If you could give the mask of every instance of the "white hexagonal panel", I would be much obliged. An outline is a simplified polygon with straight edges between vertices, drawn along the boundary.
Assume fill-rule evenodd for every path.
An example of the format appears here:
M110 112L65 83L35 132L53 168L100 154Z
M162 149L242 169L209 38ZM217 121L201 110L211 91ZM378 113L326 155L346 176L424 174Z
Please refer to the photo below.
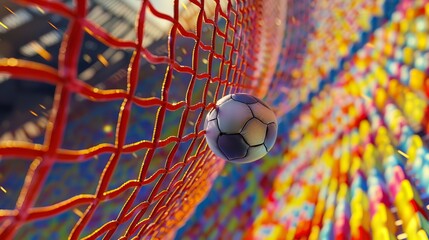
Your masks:
M264 141L265 146L267 147L268 151L271 150L275 143L277 135L278 128L276 123L270 123L272 124L268 124L267 127L266 137Z
M216 105L219 105L217 106L221 105L227 101L232 99L231 96L231 94L230 94L228 95L227 95L223 97L218 100L217 99Z
M262 121L263 123L267 124L273 122L277 123L277 120L275 115L273 111L262 104L258 102L259 103L251 104L249 105L252 110L255 117Z
M217 111L215 107L214 109L213 109L208 113L207 118L208 121L212 121L212 120L216 119L217 115Z
M247 143L251 146L259 145L264 143L265 137L267 130L267 126L259 120L255 118L253 118L246 124L241 133Z
M219 157L223 158L223 159L227 160L226 156L221 152L217 143L218 138L220 134L219 127L218 129L217 121L209 121L208 123L207 121L206 131L206 135L205 135L207 143L212 151Z
M236 133L240 133L246 122L253 117L252 113L247 105L243 103L231 100L224 103L218 107L218 116L217 118L220 130L224 133L232 134Z

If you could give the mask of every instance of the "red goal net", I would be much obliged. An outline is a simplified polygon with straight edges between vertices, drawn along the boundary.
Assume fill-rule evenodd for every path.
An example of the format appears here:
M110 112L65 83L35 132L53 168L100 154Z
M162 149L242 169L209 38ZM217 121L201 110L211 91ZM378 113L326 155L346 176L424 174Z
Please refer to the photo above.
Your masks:
M41 0L25 0L3 5L12 15L17 16L25 9L38 13L55 30L40 43L31 42L30 47L20 49L24 57L4 54L0 61L0 73L10 81L38 83L54 87L52 103L37 103L44 112L44 116L30 109L30 113L36 116L38 127L28 124L27 131L22 134L0 136L0 182L6 200L0 206L0 239L38 237L42 239L66 235L70 238L140 239L149 236L160 238L170 237L184 223L195 207L205 196L223 165L208 148L204 139L203 121L206 114L222 96L235 92L249 92L263 98L266 94L275 69L283 38L286 1L271 1L253 0L245 1L209 0L171 1L171 12L167 13L157 7L156 1L137 1L140 7L134 16L118 13L124 19L133 18L134 28L121 35L122 25L118 24L108 30L93 20L97 7L102 5L102 1L77 0L73 2ZM80 65L91 58L88 49L95 44L85 44L87 37L108 49L102 54L96 54L98 67L94 70L81 70ZM91 76L102 73L109 67L114 67L114 60L130 56L126 67L112 76L104 76L107 81L91 82ZM51 54L46 45L54 40L59 39L58 55ZM50 19L63 19L66 27L62 30ZM113 4L102 6L113 11L123 10ZM13 28L3 19L4 29ZM34 51L38 58L25 57ZM154 25L158 20L163 25ZM127 80L121 85L122 78Z

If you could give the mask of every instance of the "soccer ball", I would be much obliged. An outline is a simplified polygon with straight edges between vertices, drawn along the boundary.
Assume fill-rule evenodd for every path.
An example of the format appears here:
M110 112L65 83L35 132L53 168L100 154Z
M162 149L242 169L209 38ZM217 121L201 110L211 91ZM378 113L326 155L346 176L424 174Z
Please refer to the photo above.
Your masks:
M205 122L206 135L205 135L207 143L214 154L228 161L236 163L246 163L255 161L263 157L274 145L277 134L277 121L274 112L262 101L250 95L241 93L226 95L218 101L215 108L210 111L206 117Z

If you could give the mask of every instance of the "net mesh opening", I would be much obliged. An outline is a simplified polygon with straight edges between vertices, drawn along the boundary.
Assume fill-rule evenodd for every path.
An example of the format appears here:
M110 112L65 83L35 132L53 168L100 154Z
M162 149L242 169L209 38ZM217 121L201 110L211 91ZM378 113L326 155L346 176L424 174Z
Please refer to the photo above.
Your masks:
M266 95L281 44L283 27L263 28L264 21L284 16L284 11L268 7L272 1L190 1L186 4L172 0L173 10L171 15L160 11L151 1L143 0L135 17L131 19L129 15L117 13L123 20L135 23L133 29L122 30L119 24L113 33L93 21L99 13L91 11L105 3L80 0L65 3L57 1L23 0L16 3L61 19L64 29L56 38L60 43L57 57L57 65L35 60L9 57L0 59L0 72L20 80L47 84L55 88L51 109L45 113L46 128L40 136L41 141L21 141L16 139L0 142L0 163L10 167L16 162L22 162L26 169L18 184L19 188L8 193L15 199L0 208L0 238L5 239L15 236L21 238L28 237L28 229L44 226L38 237L49 237L56 230L67 233L71 239L84 238L94 239L98 237L127 239L134 237L154 236L160 238L171 236L185 221L210 188L213 180L223 167L223 162L216 159L205 143L202 123L206 114L223 95L236 92L249 92L261 97ZM120 59L129 59L127 66L115 76L104 76L109 80L99 82L93 74L102 74L104 67L115 67ZM94 111L106 114L103 109L114 109L108 121L75 114L76 108L86 108L89 114ZM86 141L78 142L85 128L75 122L85 125L102 124L87 134L99 134L102 142ZM79 71L79 63L97 58L100 73ZM104 47L102 52L91 55L87 52L93 45L83 43L88 38ZM155 36L152 23L156 19L164 21L163 36ZM55 184L55 174L63 179L76 179L76 183L60 186ZM7 171L4 179L12 179L12 171ZM85 188L85 181L89 181L94 187ZM115 6L107 5L103 8L115 10Z

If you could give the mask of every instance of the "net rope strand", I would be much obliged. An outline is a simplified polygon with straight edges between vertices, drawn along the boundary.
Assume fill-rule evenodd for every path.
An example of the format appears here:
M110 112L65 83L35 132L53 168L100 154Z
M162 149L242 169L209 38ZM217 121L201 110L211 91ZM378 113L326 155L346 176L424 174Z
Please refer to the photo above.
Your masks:
M189 84L186 98L186 102L190 104L192 93L191 88L192 90L196 80L196 72L198 68L198 48L195 47L193 53L193 63L192 67L193 71L193 76ZM144 213L142 210L134 220L129 229L133 232L137 229L141 229L138 234L138 238L141 238L147 229L148 225L138 227L138 225L142 225L146 220L141 221L136 225ZM197 20L197 30L196 41L197 41L195 46L199 46L201 42L201 36L202 22L203 16L202 11L200 11ZM159 200L150 214L148 219L155 217L165 197ZM188 112L186 108L183 113L187 115L183 115L180 123L179 134L180 136L184 130L182 127L186 122ZM205 105L206 101L205 101L207 93L210 78L206 83L204 89L203 93L202 100ZM204 112L200 112L199 116L196 122L194 131L198 131L197 130L202 121L203 113ZM168 191L171 185L175 180L177 176L181 173L179 171L174 177L167 188ZM184 159L186 160L189 155L192 147L188 148ZM211 76L211 67L212 66L208 65L208 75ZM175 11L178 11L178 4L179 3L175 2ZM167 165L171 160L169 154L169 158L167 161ZM209 52L209 63L212 56ZM194 139L190 146L194 145L195 139ZM200 5L204 6L204 1L202 1ZM149 201L151 200L152 194L149 197ZM170 36L171 40L175 37ZM168 202L167 204L163 206L169 206ZM177 17L177 13L173 16ZM199 151L197 151L197 155L199 155ZM206 155L201 158L204 159ZM166 168L170 167L166 165ZM186 179L186 173L184 179ZM179 191L182 193L184 191ZM159 180L163 181L164 179Z
M93 22L86 18L88 2L84 0L76 0L74 10L64 3L41 0L20 0L20 4L41 7L51 13L60 15L68 19L68 27L61 44L63 51L59 56L59 67L56 69L41 63L20 59L0 59L0 72L5 72L18 79L52 84L56 86L56 92L50 120L50 126L46 131L45 143L41 144L18 142L13 141L0 143L0 153L3 162L23 158L18 161L32 161L18 200L14 210L0 209L0 239L11 239L23 224L56 216L79 206L86 206L86 210L70 231L70 239L83 238L94 239L104 236L104 239L110 239L116 234L120 226L130 221L128 228L121 233L121 239L140 238L147 236L164 237L182 225L197 203L205 196L213 180L222 168L223 162L216 160L204 140L204 132L201 128L206 111L214 107L216 100L229 93L244 91L257 91L258 80L253 74L256 70L257 55L260 32L257 25L251 24L258 22L260 11L254 6L260 6L263 1L228 1L223 7L220 0L214 0L215 6L213 16L209 16L204 9L209 0L190 0L190 4L198 9L195 34L186 29L179 21L179 1L174 0L174 15L170 16L160 12L147 0L143 0L138 13L135 27L136 42L117 38ZM74 150L61 148L65 128L67 127L67 113L70 108L70 97L73 92L97 102L123 101L118 116L114 144L102 143L83 149ZM112 49L133 50L133 55L129 64L126 90L118 89L98 89L78 79L78 62L85 32ZM34 205L52 168L55 163L77 163L87 161L101 154L112 154L100 177L96 191L92 194L77 194L67 199L42 207ZM145 16L148 12L171 23L172 27L169 36L168 56L159 56L143 47ZM140 64L142 57L152 64L169 64L164 78L161 97L140 97L135 94L139 78ZM158 107L152 136L152 140L142 140L130 143L125 142L131 111L133 105L144 108ZM130 179L118 187L107 190L118 164L121 154L132 153L143 149L147 150L141 165L140 173L137 179ZM88 232L87 228L100 204L115 199L124 194L128 190L133 190L115 219L101 224ZM185 99L174 103L169 102L168 96L173 83L174 71L192 75L187 89ZM178 34L196 42L192 54L192 66L183 66L177 60L175 55ZM174 112L183 109L176 135L161 138L167 112ZM162 167L149 176L149 168L156 154L156 150L167 146L173 144ZM201 40L204 23L210 25L213 29L209 46ZM205 80L200 102L193 104L195 83ZM177 156L180 143L191 141L183 156L183 161L173 164L173 160ZM185 135L185 129L191 112L199 112L191 132ZM207 69L202 73L198 71L201 57L200 51L207 51ZM146 186L154 184L147 199L138 199L138 195ZM209 84L216 84L213 96L213 101L209 101ZM213 70L214 59L218 59L221 63L216 75ZM216 38L221 38L220 53L216 51ZM225 20L224 33L219 23L221 17ZM163 187L168 175L173 173L173 178ZM87 236L81 236L86 231Z
M189 104L192 100L192 94L193 92L189 89L193 89L195 84L196 78L196 72L198 68L198 49L194 47L193 56L193 62L192 66L194 73L191 80L186 93L186 100L187 106L184 111L180 122L179 133L179 137L181 138L183 134L184 128L187 121L189 109ZM207 71L209 77L204 87L202 97L202 101L204 105L206 102L206 97L208 89L208 85L211 79L211 72L212 74L211 63L213 58L211 50L208 57L208 73ZM196 46L200 46L201 40L202 27L203 15L201 10L197 18L197 23ZM164 197L159 200L150 214L148 219L156 217L156 214L162 205L164 198L168 195L164 195ZM175 153L176 155L177 148L173 148L169 155L165 168L169 170L172 159ZM197 120L197 123L194 128L194 132L198 130L202 120L203 115L203 111L201 111ZM137 238L141 238L146 231L149 225L144 225L146 226L141 227ZM177 19L178 15L178 3L176 0L174 3L174 18ZM168 186L167 191L169 190L171 185L176 179L180 172L178 172ZM215 35L213 33L212 38L212 43L211 48L213 48L215 39ZM169 50L174 52L174 43L170 42L171 44ZM188 148L185 157L185 161L190 152L192 148ZM138 216L135 220L139 221L142 216ZM204 0L202 0L200 5L204 6ZM219 3L217 3L215 8L219 9ZM174 35L170 35L170 39L174 39ZM173 26L171 33L173 33L175 27ZM215 15L215 20L216 18L217 12L216 10ZM194 144L195 140L194 138L192 145ZM169 206L167 203L164 207ZM149 195L149 202L151 198ZM164 177L160 180L163 181Z
M168 54L170 58L170 61L174 61L175 57L174 53L175 47L175 36L177 28L178 18L178 3L176 0L174 3L174 16L173 25L170 31L169 37L169 41ZM165 178L166 174L162 174L161 178L156 184L149 196L147 201L149 204L144 207L137 215L132 222L130 226L132 226L145 213L148 207L152 202L154 196L157 192L160 186ZM172 80L173 69L169 66L163 82L162 93L161 100L167 102L168 102L168 95L170 88ZM153 148L147 152L143 161L143 164L139 178L140 182L146 174L151 160L152 160L154 152ZM119 215L118 220L119 224L121 221L121 219L124 215L129 209L135 198L141 189L141 187L137 187L133 192ZM161 128L163 124L166 112L164 105L158 110L155 125L155 129ZM174 155L177 150L178 145L176 144L170 152L167 159L165 168L167 172L172 159L169 157ZM155 142L155 148L160 138L161 132L159 131L155 131L152 138ZM183 116L179 128L179 139L182 137L183 129ZM110 238L113 234L116 229L107 231L106 238ZM145 8L145 3L151 6L150 2L144 2L142 8ZM186 107L184 114L186 114L187 109ZM128 236L128 229L126 234Z
M96 191L96 197L99 198L103 196L108 186L116 166L119 160L125 140L128 123L132 104L131 97L135 94L140 66L142 47L144 35L143 33L144 29L144 23L147 1L143 0L137 21L136 32L137 46L130 61L127 82L127 98L124 99L120 109L115 140L115 146L117 147L117 151L112 155L103 172ZM98 206L99 202L95 202L89 206L78 222L72 230L71 235L71 239L77 239L95 211ZM160 101L163 101L162 97Z
M0 237L4 235L4 239L11 238L23 223L23 219L27 217L29 209L33 206L42 187L52 167L55 162L57 149L61 146L62 138L65 128L67 113L71 92L66 85L57 85L56 88L53 108L50 120L53 124L48 125L46 132L45 145L47 145L47 150L41 159L37 159L33 161L28 171L24 185L21 190L16 206L17 214L14 221L6 221L1 227L1 232ZM64 80L64 84L76 80L76 74L77 65L81 44L83 37L83 29L78 19L86 16L86 2L83 0L77 0L76 11L76 18L70 22L70 26L61 44L61 48L65 54L59 56L59 66L58 73Z

